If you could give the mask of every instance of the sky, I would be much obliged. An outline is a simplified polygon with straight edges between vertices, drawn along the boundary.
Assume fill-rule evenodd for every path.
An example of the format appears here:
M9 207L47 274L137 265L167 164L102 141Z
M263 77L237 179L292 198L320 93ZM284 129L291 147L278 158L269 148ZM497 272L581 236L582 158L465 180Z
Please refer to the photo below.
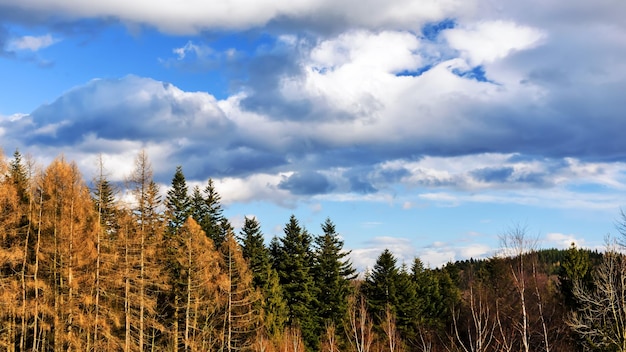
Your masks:
M131 171L137 152L145 149L152 163L156 179L166 190L179 164L190 186L203 186L212 177L222 198L226 216L238 230L246 216L256 216L266 237L280 236L292 213L312 235L320 234L323 221L330 217L359 271L370 267L385 247L391 250L401 263L410 264L415 256L431 267L469 258L486 258L501 253L500 236L520 227L543 248L566 248L573 242L585 248L602 248L606 235L614 236L626 194L626 25L626 2L619 0L498 0L231 0L215 1L137 0L133 1L39 0L0 0L0 145L9 158L16 149L45 165L59 155L77 162L86 180L95 176L97 155L102 155L110 180L121 182Z

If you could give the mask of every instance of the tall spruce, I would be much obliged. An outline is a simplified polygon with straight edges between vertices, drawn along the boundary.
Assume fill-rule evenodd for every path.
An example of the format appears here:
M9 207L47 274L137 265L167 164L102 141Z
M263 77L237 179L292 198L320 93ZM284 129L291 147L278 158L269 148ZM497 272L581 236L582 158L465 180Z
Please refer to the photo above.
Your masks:
M315 243L316 247L314 271L315 285L318 291L317 304L317 314L323 326L331 324L338 326L346 314L347 308L347 299L351 292L351 288L350 281L356 277L356 271L347 257L351 251L343 251L343 243L336 232L335 225L328 217L322 225L323 234L315 238Z
M226 235L226 229L230 228L223 215L223 209L221 203L221 197L217 191L213 180L209 179L206 186L201 194L198 189L194 189L191 199L191 214L196 221L208 237L212 239L217 249L225 239Z
M276 259L274 263L279 276L280 283L283 289L288 308L288 325L293 328L300 328L307 347L312 350L316 350L318 343L318 329L312 309L316 304L316 295L312 272L313 257L311 236L300 226L296 216L292 215L284 228L284 236L280 240L280 245L277 249Z
M366 274L365 281L362 286L363 293L367 300L370 312L377 323L383 316L388 305L395 306L397 299L397 284L399 273L397 265L397 260L390 250L385 249L378 257L372 270Z
M191 200L188 194L188 189L181 165L177 167L171 183L171 188L167 191L166 203L168 222L168 234L171 235L175 234L182 226L191 214Z
M248 261L250 269L254 277L253 282L256 287L264 287L268 279L268 270L271 269L271 263L269 250L264 243L264 237L261 231L259 222L253 217L245 217L244 224L240 232L239 238L241 242L242 252L243 257Z

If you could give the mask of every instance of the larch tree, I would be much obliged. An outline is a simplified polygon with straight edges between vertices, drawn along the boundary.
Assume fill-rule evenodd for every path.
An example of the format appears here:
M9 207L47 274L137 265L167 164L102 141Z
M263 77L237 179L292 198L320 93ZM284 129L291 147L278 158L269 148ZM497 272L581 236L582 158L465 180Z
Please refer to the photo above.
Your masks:
M29 325L33 324L34 315L31 309L28 309L33 303L32 299L33 293L32 271L33 267L33 238L32 233L33 227L31 222L33 218L33 200L31 196L32 186L32 176L34 172L34 163L30 160L24 161L21 154L16 150L10 163L4 182L8 183L13 185L18 204L18 207L14 209L13 215L18 222L15 227L11 232L16 237L15 246L20 246L21 250L12 251L15 253L21 253L22 257L21 266L14 268L19 275L21 298L16 302L21 302L21 310L19 314L20 327L19 338L19 349L24 350L29 347L28 343L32 341L32 333L29 329ZM5 197L9 197L11 193L8 189ZM5 212L9 208L5 207Z
M23 297L19 277L13 273L20 272L22 268L25 248L18 230L21 216L20 201L17 188L8 175L8 165L0 150L0 280L0 319L2 327L0 327L0 345L8 351L16 348L21 333L20 324L21 316L18 308L24 304L15 304L23 301Z
M220 249L224 259L222 272L227 276L228 287L224 293L226 305L224 315L224 326L223 330L224 339L223 350L229 352L249 349L253 344L260 324L259 303L261 299L260 293L255 287L253 281L253 275L244 259L240 245L236 241L232 231L228 231L226 237Z
M211 241L193 219L189 218L182 226L177 236L171 237L168 244L174 250L179 269L179 281L173 289L178 290L179 301L170 308L176 310L175 316L179 319L170 327L172 337L168 351L214 351L220 348L222 340L218 333L222 324L220 313L224 304L219 295L219 291L227 291L229 286L227 278L221 270L221 257Z
M160 334L164 329L157 319L157 295L167 284L162 280L159 248L162 248L164 230L162 216L160 212L161 204L158 185L154 182L152 166L145 151L141 150L135 160L135 167L127 180L128 187L134 199L131 209L131 217L126 219L130 224L123 225L124 231L120 239L120 255L124 257L124 283L125 328L124 350L128 351L136 348L142 351L155 341L155 335Z
M48 301L52 303L52 309L48 310L52 316L47 322L51 324L52 335L49 340L55 351L66 350L82 350L91 348L90 343L92 334L91 313L88 309L94 282L91 273L94 269L96 256L95 240L97 229L93 208L88 188L84 183L76 165L67 163L63 158L57 158L49 165L42 180L43 198L42 210L43 214L42 231L41 262L45 268L46 279L51 289L48 293Z
M92 198L97 217L96 255L95 280L93 298L93 351L103 351L122 346L115 332L119 327L121 319L121 312L117 309L121 292L119 282L116 282L115 266L119 258L118 248L121 244L119 240L120 218L122 210L117 203L116 196L116 189L107 177L102 156L98 157L97 173L93 181Z

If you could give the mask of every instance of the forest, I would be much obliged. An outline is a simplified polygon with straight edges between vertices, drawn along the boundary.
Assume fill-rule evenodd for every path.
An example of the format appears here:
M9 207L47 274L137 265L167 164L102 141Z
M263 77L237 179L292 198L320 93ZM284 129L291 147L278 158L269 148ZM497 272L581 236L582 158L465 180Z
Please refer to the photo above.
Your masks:
M98 174L86 182L75 163L60 156L44 167L15 151L12 158L0 154L0 348L9 351L268 351L382 352L415 351L477 352L498 351L626 351L626 262L621 239L609 240L603 252L573 247L566 250L539 249L522 225L506 230L500 238L508 256L449 263L441 268L427 268L418 257L409 264L399 262L390 250L381 252L371 270L357 274L334 223L328 217L317 235L302 227L295 215L286 220L282 235L266 243L258 219L248 218L237 233L223 214L222 200L210 178L204 188L188 188L182 168L177 166L168 190L159 190L147 154L141 151L123 185L109 181L104 163L99 159ZM618 225L619 233L626 234L626 227Z

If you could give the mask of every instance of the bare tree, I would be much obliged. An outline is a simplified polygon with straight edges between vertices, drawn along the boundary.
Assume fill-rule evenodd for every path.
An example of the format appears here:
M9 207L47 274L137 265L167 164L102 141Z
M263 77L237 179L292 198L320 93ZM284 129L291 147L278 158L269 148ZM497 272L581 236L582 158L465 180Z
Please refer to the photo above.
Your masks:
M469 306L470 320L467 326L466 338L464 339L459 332L458 323L458 318L453 314L453 326L456 340L458 344L464 352L484 352L488 350L494 338L494 333L497 325L491 315L489 307L481 290L476 295L474 291L474 285L470 283L469 302Z
M527 226L518 224L509 229L500 236L501 245L505 254L512 257L513 261L510 267L513 280L520 302L521 321L518 329L522 347L524 352L530 352L530 343L529 318L526 293L527 283L525 261L529 254L535 251L537 239L530 237L527 233Z
M322 345L322 352L339 352L338 342L337 341L336 329L335 324L331 322L326 325L323 338Z
M353 295L348 298L348 315L346 324L344 325L348 339L353 351L358 352L369 352L374 341L373 322L367 311L367 304L365 298L361 295Z
M580 308L571 314L567 324L579 335L588 349L600 349L622 351L626 351L626 259L614 242L607 246L601 263L594 274L595 287L590 289L580 281L575 281L573 287L573 294L579 304Z
M403 351L403 343L396 325L396 317L391 308L389 304L387 304L385 310L382 323L382 328L386 336L387 340L387 345L389 352Z

